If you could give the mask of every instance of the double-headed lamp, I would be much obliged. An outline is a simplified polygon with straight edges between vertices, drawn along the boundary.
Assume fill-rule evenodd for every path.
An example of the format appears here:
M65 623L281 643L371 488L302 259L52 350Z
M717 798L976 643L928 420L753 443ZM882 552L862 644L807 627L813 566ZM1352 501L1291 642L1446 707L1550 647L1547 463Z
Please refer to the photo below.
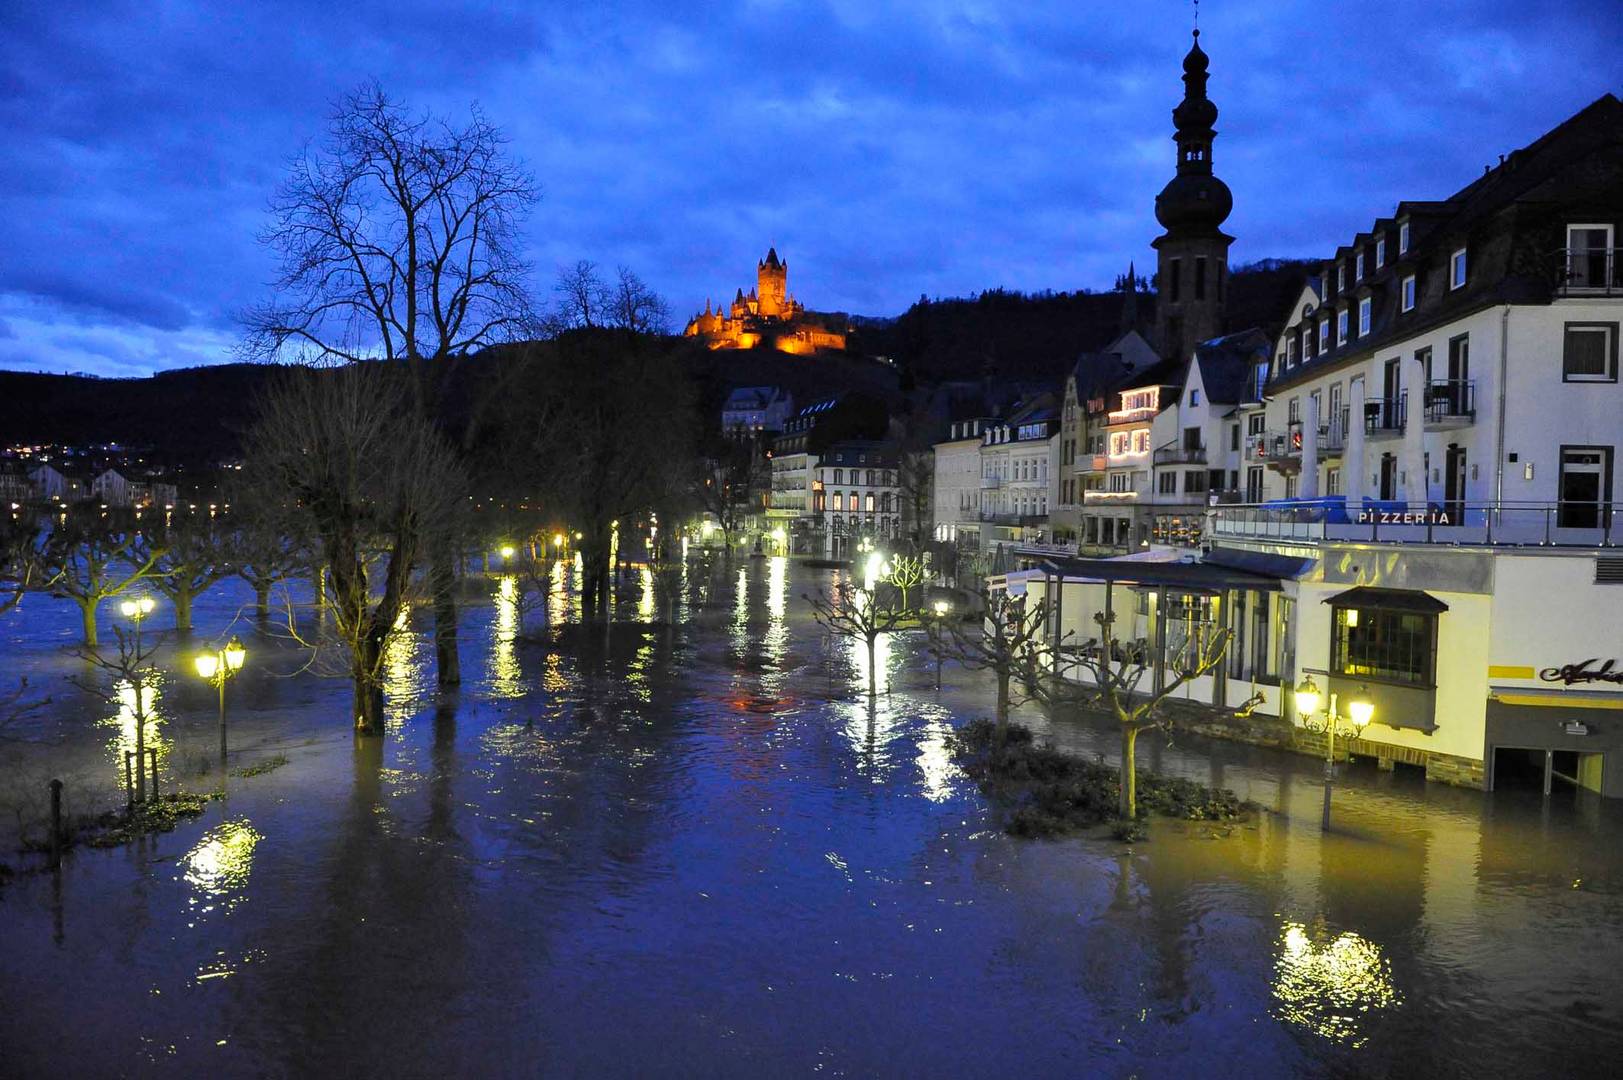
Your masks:
M947 600L939 599L933 602L933 609L935 614L938 618L945 617L950 609L950 604Z
M222 652L223 657L227 670L233 674L240 670L245 662L246 650L239 637L233 636Z
M219 668L219 656L214 653L200 653L194 659L195 667L199 676L205 680L213 680Z
M1298 714L1304 716L1311 716L1316 714L1319 710L1321 699L1320 691L1309 674L1299 683L1294 692L1296 707Z

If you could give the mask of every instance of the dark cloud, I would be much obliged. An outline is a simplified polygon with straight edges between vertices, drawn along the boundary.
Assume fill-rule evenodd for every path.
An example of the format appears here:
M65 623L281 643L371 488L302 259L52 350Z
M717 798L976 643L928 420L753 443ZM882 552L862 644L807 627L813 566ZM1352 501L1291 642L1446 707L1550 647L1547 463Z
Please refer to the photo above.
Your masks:
M0 6L0 121L10 138L0 162L0 209L9 225L0 296L13 336L0 338L0 365L124 372L227 359L235 312L262 296L275 266L254 239L288 156L322 132L331 99L370 76L419 106L459 112L475 100L508 132L546 191L528 233L544 294L551 267L582 257L634 266L683 312L749 283L754 262L771 242L790 259L793 289L812 306L891 314L918 297L1003 287L1106 287L1129 259L1151 262L1152 197L1172 171L1170 121L1188 31L1180 5L903 3L532 4L370 0L343 4L17 4ZM1213 59L1212 93L1221 110L1216 165L1236 193L1234 258L1325 253L1403 198L1441 197L1623 80L1614 5L1581 0L1557 6L1459 0L1426 5L1326 5L1320 1L1207 5L1203 41Z

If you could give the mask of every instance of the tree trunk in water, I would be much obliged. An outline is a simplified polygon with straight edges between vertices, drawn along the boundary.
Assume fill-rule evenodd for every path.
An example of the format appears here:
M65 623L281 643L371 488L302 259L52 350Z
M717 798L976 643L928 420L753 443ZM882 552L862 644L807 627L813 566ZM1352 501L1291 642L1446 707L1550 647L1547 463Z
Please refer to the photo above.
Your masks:
M1119 815L1122 819L1130 821L1136 817L1136 773L1135 750L1138 731L1136 727L1124 725L1122 729L1120 798Z
M134 713L135 741L135 802L145 802L145 775L146 769L145 736L144 730L146 726L144 704L145 687L140 680L140 674L137 673L134 689L135 698Z
M876 639L870 636L866 641L868 664L868 692L870 699L874 698L876 691L876 681L877 677L876 664Z
M997 678L997 694L993 748L995 756L1001 757L1006 742L1010 708L1010 675L1005 671L999 671Z
M379 640L368 638L361 642L355 656L353 667L355 734L369 736L382 735L384 731L383 717L384 711L383 689L379 676L381 645Z
M461 681L458 645L455 567L453 550L449 544L438 544L432 554L430 574L433 594L435 618L435 640L438 683L441 687L458 686Z
M192 611L193 597L189 592L177 591L173 597L173 603L175 615L175 627L178 634L183 635L189 635L193 627Z
M267 621L269 616L269 606L270 584L265 581L256 581L254 585L256 618L261 622Z
M95 649L99 643L96 619L96 603L92 601L80 601L81 608L84 644L88 649Z

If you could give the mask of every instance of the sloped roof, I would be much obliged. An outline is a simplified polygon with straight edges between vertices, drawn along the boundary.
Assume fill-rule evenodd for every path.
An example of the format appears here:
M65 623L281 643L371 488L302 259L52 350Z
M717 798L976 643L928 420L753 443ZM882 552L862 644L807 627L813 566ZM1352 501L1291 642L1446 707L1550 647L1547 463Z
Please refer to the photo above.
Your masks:
M1259 360L1266 361L1272 356L1272 344L1267 335L1259 328L1252 328L1201 343L1195 350L1207 399L1213 403L1235 404L1243 400L1250 385L1253 367Z

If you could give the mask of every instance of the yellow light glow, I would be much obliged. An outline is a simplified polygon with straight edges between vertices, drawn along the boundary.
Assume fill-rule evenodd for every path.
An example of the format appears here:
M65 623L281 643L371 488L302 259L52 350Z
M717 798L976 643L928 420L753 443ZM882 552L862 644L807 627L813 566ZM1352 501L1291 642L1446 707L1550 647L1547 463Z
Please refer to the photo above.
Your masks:
M1359 691L1350 698L1348 702L1349 717L1358 728L1366 727L1372 720L1375 710L1375 705L1369 695L1367 686L1362 686Z
M781 545L786 542L787 536L785 529L781 526L774 529L771 534L774 541Z
M1390 965L1378 945L1350 931L1332 937L1321 925L1311 930L1301 923L1286 923L1281 933L1279 957L1272 986L1281 1018L1301 1025L1327 1039L1359 1048L1368 1039L1363 1029L1373 1013L1401 1003L1393 982Z
M222 653L226 668L229 672L234 673L240 670L245 662L246 650L240 639L234 636L228 643Z
M197 655L194 659L195 668L199 676L206 680L213 680L219 669L219 656L214 653L203 653Z
M500 555L504 560L513 558L516 549L510 545L504 545L500 550Z
M553 535L553 543L555 547L561 547L565 540L563 533L558 533Z
M1359 624L1359 611L1356 609L1347 609L1344 615L1344 625L1349 628L1357 628Z
M932 606L937 617L943 617L950 611L950 603L945 600L935 600Z
M132 600L126 600L120 603L120 612L127 618L134 618L139 609L137 604Z
M1321 698L1319 691L1310 674L1296 687L1294 694L1297 711L1300 715L1309 716L1317 714L1320 706Z

